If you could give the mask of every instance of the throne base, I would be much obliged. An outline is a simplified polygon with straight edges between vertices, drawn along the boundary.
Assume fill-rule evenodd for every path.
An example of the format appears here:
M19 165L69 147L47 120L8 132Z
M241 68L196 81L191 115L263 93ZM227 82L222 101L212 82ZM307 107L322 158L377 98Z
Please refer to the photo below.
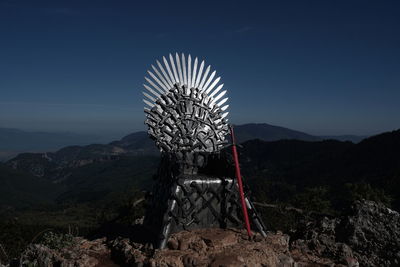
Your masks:
M170 234L184 230L215 227L217 228L236 227L234 228L243 227L243 218L237 184L234 179L225 177L214 177L188 174L190 175L181 175L172 181L168 182L160 182L155 186L152 199L146 213L144 224L149 227L154 237L153 242L155 246L161 249L165 248ZM246 197L246 203L252 223L259 231L262 235L266 236L266 231L261 219L255 209L250 200Z

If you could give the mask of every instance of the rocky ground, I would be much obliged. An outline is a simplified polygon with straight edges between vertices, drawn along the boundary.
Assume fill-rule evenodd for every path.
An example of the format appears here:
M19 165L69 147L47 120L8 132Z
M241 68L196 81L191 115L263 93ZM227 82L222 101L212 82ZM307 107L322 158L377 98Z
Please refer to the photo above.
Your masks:
M380 204L370 201L357 201L352 206L348 215L340 218L329 219L325 217L307 224L303 229L298 229L296 234L291 238L291 253L310 254L322 256L342 262L346 259L357 259L360 266L400 266L400 214Z
M374 202L364 201L354 203L348 215L341 218L332 218L322 217L313 221L304 221L291 236L279 232L269 233L265 238L256 233L250 240L244 230L230 229L201 229L193 231L183 231L172 235L169 240L167 250L154 250L150 246L136 242L127 237L120 237L109 239L103 238L90 241L82 238L76 238L73 246L55 250L39 244L31 244L19 259L9 266L94 266L102 267L111 266L219 266L351 266L400 266L400 214Z
M150 266L209 266L213 267L226 266L297 266L305 266L312 263L321 265L334 263L333 261L319 257L315 257L311 260L304 257L300 257L294 258L291 254L289 247L289 236L279 233L269 233L265 239L259 235L255 235L249 240L245 231L241 231L233 229L203 229L190 232L184 231L176 234L171 237L168 243L168 249L164 250L157 250L150 252L142 246L133 245L126 239L114 240L111 244L112 249L117 259L123 259L119 263L123 265L141 266L142 264Z
M90 241L80 238L75 246L56 251L39 244L31 245L25 252L21 259L20 263L25 266L41 266L45 267L60 266L86 266L90 267L133 266L172 266L176 267L191 266L209 266L213 267L226 266L311 266L330 266L336 264L333 260L317 256L310 256L297 253L292 255L289 244L289 236L281 233L269 233L265 239L258 234L249 239L245 231L233 229L202 229L190 232L185 231L172 235L168 243L168 248L164 250L154 250L145 245L133 242L128 238L119 238L109 241L102 239ZM348 266L346 263L338 266Z

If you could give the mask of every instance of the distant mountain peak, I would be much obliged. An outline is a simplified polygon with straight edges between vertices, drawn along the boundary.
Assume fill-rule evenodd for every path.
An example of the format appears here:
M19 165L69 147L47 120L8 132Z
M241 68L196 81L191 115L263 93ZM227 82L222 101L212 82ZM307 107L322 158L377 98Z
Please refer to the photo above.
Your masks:
M258 139L266 141L275 141L285 139L294 139L306 141L317 141L322 140L318 137L302 132L283 127L271 125L266 123L246 123L248 124L239 125L235 126L235 133L239 142L244 142L248 140L254 139Z

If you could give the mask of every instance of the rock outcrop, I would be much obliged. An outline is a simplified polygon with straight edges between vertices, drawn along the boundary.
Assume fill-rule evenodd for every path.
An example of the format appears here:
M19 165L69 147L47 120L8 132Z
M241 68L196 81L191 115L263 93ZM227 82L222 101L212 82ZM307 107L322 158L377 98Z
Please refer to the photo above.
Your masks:
M196 266L200 267L241 266L330 266L336 263L328 258L317 257L309 258L302 258L297 262L291 254L289 247L289 236L281 233L269 233L265 239L257 233L250 240L244 230L216 228L212 229L201 229L193 231L183 231L172 235L168 243L168 248L163 250L154 249L148 245L133 242L128 238L121 237L108 241L101 239L89 241L78 237L74 246L64 248L60 250L52 249L40 244L30 245L22 255L19 262L10 266L32 266L49 267L58 266L67 267L71 266L96 267L131 266L173 267Z
M195 266L201 267L210 266L291 266L295 267L308 266L348 266L352 267L365 266L400 266L400 214L380 204L369 201L356 201L352 207L349 214L340 218L332 218L322 217L299 225L297 230L293 235L289 236L280 232L270 233L265 238L258 234L249 239L244 230L211 228L188 231L184 231L171 235L166 249L162 250L153 249L151 245L136 242L126 237L119 237L108 240L104 238L90 241L77 237L73 246L55 250L40 244L30 245L22 255L20 260L16 266L89 266L96 267L131 266L150 266L155 267L168 266L172 267Z
M340 218L336 218L330 219L326 217L306 224L299 228L291 240L291 252L295 260L304 257L325 257L342 264L346 264L350 266L400 266L400 214L388 208L382 204L370 201L356 201L351 208L349 214Z
M112 259L119 264L123 266L153 266L157 267L166 266L176 267L193 266L204 267L209 266L213 267L226 266L234 267L245 266L322 266L335 264L335 262L327 258L317 257L307 259L305 258L298 262L294 260L289 249L289 236L281 233L269 233L265 239L257 233L250 240L247 236L247 233L243 230L229 229L216 229L201 229L193 231L184 231L173 234L169 240L167 249L163 250L153 250L146 246L129 241L129 239L116 239L110 242L110 248L112 252Z
M28 247L21 256L21 257L18 263L11 264L11 266L24 266L51 267L55 266L66 267L74 266L91 267L112 267L119 266L110 261L110 251L107 247L104 238L91 241L80 238L76 238L73 246L68 247L58 250L49 248L40 244L33 244Z
M392 210L381 204L371 201L358 201L353 204L350 215L344 218L338 226L338 239L347 244L353 249L355 255L359 260L361 266L400 266L400 214Z
M337 241L336 236L336 228L339 220L335 219L329 219L324 216L321 220L307 224L305 228L299 228L291 240L290 247L291 253L295 260L305 262L314 259L315 257L319 258L321 257L328 258L336 263L354 267L359 266L358 260L355 257L351 248L347 244Z

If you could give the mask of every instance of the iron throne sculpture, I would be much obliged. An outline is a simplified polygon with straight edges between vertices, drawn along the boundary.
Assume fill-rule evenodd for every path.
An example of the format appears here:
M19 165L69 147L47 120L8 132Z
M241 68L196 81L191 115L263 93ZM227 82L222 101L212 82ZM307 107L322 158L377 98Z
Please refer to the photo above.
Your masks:
M163 56L164 65L157 61L158 70L153 64L152 71L148 71L150 78L144 77L148 84L144 84L146 91L144 92L145 112L147 116L148 133L155 141L162 154L158 171L149 206L146 211L144 225L150 228L154 236L153 244L159 248L165 248L170 233L184 230L207 227L237 227L243 225L242 214L240 206L238 189L235 179L226 174L218 175L202 172L218 158L219 151L227 145L225 137L229 132L228 119L226 90L222 91L223 84L219 84L221 77L215 78L216 71L211 72L211 66L206 67L203 60L199 66L197 57L193 63L190 55L186 58L184 54L180 56L176 54L175 59L170 53L169 61ZM255 226L265 236L265 229L251 202L246 197L246 202Z

